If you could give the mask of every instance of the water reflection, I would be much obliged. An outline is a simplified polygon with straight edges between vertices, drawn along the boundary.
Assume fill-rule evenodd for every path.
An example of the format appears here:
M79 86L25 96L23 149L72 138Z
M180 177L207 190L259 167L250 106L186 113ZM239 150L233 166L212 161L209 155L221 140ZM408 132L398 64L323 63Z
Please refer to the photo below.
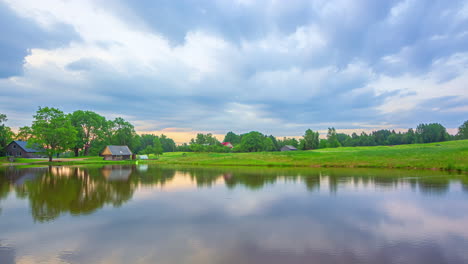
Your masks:
M7 246L3 246L0 240L0 263L5 264L12 264L16 263L15 260L15 250L13 247Z
M367 170L319 170L309 169L305 170L277 169L208 168L202 169L181 167L177 169L144 165L108 165L101 167L53 167L20 169L8 168L3 171L3 177L0 177L0 200L13 191L21 198L25 198L30 201L32 217L37 221L50 221L67 212L75 215L91 213L106 205L118 207L131 199L136 189L141 186L158 187L162 189L168 189L180 186L203 188L223 184L230 189L245 187L251 190L260 190L266 186L273 185L278 182L301 182L311 192L327 189L331 193L337 193L340 189L361 188L368 186L383 189L396 189L409 184L414 191L418 190L425 195L441 195L447 193L451 182L459 182L465 192L468 192L468 177L461 175L452 175L441 173L426 172Z
M0 216L0 263L147 263L430 263L468 263L468 199L467 176L424 171L346 170L339 169L199 168L143 166L119 166L97 167L54 167L23 169L7 168L0 172L0 207L4 207Z

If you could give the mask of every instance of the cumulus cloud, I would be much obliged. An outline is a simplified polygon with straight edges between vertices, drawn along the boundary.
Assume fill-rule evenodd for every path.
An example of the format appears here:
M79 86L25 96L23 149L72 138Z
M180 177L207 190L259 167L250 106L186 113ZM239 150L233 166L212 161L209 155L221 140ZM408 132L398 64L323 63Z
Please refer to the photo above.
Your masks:
M233 1L164 2L112 0L105 3L100 1L63 1L1 0L0 11L9 15L1 18L18 30L9 31L10 40L0 38L1 55L11 67L0 66L0 110L10 116L12 126L27 125L38 106L56 106L68 111L86 108L103 114L116 113L127 116L141 132L170 130L189 131L207 131L222 134L230 130L241 132L252 130L281 135L300 135L309 127L318 130L331 126L344 129L379 128L394 124L398 127L413 127L420 122L440 122L449 127L456 127L466 119L468 98L465 85L468 77L468 18L464 14L467 5L466 1L435 1L430 4L421 0L389 1L296 1L292 3L277 1ZM11 45L12 41L21 42L20 51ZM34 37L24 38L32 32Z

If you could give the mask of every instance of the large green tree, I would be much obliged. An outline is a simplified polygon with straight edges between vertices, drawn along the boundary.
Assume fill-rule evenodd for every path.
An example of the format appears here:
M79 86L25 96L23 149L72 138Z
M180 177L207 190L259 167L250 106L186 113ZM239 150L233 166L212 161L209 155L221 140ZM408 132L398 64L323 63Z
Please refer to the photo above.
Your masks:
M274 144L274 143L270 137L264 137L264 149L262 150L267 151L275 151L276 149L276 148Z
M231 131L226 134L224 139L223 142L230 142L232 145L236 145L240 143L241 139L240 135L238 135Z
M80 150L84 150L84 154L86 157L89 153L89 150L93 141L104 136L104 132L103 129L105 125L106 119L102 116L96 113L91 111L87 111L77 110L70 115L70 119L72 124L77 131L77 139L76 143L74 147L75 156L78 156Z
M7 145L11 142L14 136L14 134L9 127L6 126L5 123L8 120L6 115L4 114L0 114L0 156L4 156L5 154Z
M416 129L416 133L418 138L418 143L422 143L439 142L448 140L449 136L447 132L445 127L438 123L431 123L429 124L419 124Z
M303 149L306 150L314 149L318 148L319 144L319 133L317 132L315 132L310 129L309 129L307 130L306 130L304 135L303 138Z
M116 145L127 145L130 149L134 150L139 148L140 142L139 138L138 138L133 125L127 121L120 117L111 122L107 122L108 127L108 134L111 139L111 144Z
M29 140L29 145L37 145L44 149L45 154L49 157L49 161L51 161L54 155L73 148L76 142L76 130L72 125L70 119L61 111L59 109L46 107L42 108L40 107L34 116L34 120L32 126L32 133L33 137Z
M464 122L458 129L458 134L457 134L460 139L468 139L468 120Z
M328 128L327 139L328 147L333 148L340 147L341 145L339 141L338 140L337 134L335 128L331 127L333 128Z
M191 140L191 144L208 145L217 145L221 143L210 133L207 134L199 133L196 136L196 138Z
M141 140L142 138L142 144L145 144L145 148L140 151L140 154L153 154L158 155L162 154L164 150L162 145L161 140L158 136L152 135L142 135ZM151 138L151 143L146 142Z
M242 136L240 147L239 146L240 151L245 152L257 152L265 150L265 136L259 132L255 131L252 131Z
M173 139L167 137L166 135L162 134L161 135L159 138L161 144L164 152L174 152L176 149L176 145Z

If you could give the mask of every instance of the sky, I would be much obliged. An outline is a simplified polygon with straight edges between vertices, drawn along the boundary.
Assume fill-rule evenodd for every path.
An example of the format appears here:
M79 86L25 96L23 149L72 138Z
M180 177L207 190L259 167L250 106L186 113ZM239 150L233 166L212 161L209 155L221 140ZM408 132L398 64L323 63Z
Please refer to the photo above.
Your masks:
M323 131L332 126L344 132L380 129L407 129L421 123L439 122L453 131L468 119L468 0L384 0L294 0L290 1L270 0L140 0L0 0L0 112L8 116L8 125L14 128L31 124L33 115L40 106L57 107L67 113L78 109L94 111L110 119L120 116L133 123L138 133L164 133L180 143L189 140L197 131L222 135L230 131L242 133L254 130L277 136L301 136L307 128Z

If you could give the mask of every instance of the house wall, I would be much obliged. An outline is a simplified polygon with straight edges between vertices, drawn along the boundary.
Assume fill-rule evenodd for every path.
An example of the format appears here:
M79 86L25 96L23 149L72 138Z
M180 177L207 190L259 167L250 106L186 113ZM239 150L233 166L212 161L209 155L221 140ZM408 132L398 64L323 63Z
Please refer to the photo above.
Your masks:
M13 142L7 146L6 150L6 154L7 156L11 156L25 158L39 158L42 156L40 155L35 153L27 152L18 145L17 143Z
M131 156L129 155L102 155L104 156L104 160L112 160L116 161L121 160L127 160L131 159Z
M112 154L109 149L109 147L106 147L102 153L100 154L103 156L111 156Z

